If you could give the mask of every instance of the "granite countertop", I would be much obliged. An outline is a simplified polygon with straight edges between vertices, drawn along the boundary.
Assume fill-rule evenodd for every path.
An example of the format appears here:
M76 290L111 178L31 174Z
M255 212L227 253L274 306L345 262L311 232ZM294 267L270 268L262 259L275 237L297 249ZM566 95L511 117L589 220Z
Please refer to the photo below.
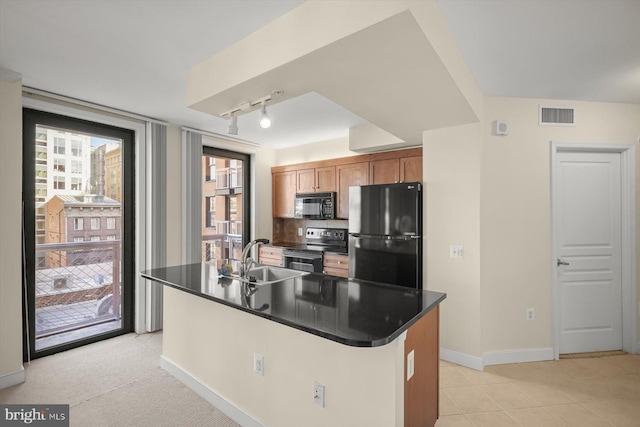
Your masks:
M214 265L203 263L192 264L148 270L141 273L143 277L185 292L259 316L345 345L361 347L372 347L381 346L391 342L405 331L414 323L446 298L446 294L352 279L347 279L315 273L270 284L255 285L225 277L220 277Z

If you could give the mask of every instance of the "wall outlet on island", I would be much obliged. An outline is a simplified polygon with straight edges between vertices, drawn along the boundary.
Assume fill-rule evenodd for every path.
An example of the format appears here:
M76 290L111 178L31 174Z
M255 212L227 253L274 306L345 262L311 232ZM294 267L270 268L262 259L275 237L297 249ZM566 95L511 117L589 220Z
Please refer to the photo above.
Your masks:
M254 353L254 361L253 365L254 369L254 373L261 376L264 376L264 360L263 356L257 353Z
M534 308L527 308L526 311L526 320L529 321L533 321L535 318L535 312Z
M304 228L300 227L296 230L298 231L298 236L303 236L303 229Z

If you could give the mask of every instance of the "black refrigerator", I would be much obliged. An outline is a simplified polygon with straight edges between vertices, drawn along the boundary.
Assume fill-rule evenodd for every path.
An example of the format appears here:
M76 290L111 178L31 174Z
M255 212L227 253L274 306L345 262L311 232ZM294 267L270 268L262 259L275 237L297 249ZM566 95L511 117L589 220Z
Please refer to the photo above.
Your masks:
M422 183L407 183L359 186L349 188L349 277L366 280L422 289Z

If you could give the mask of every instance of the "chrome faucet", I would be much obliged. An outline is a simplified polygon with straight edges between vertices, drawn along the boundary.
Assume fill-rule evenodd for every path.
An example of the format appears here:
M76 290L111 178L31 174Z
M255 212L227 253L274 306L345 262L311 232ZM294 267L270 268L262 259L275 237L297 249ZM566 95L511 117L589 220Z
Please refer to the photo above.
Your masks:
M268 244L270 240L262 238L260 239L256 239L250 242L244 247L241 258L240 275L242 278L246 278L249 270L249 263L254 261L250 258L248 258L249 253L252 248L256 245L261 244Z

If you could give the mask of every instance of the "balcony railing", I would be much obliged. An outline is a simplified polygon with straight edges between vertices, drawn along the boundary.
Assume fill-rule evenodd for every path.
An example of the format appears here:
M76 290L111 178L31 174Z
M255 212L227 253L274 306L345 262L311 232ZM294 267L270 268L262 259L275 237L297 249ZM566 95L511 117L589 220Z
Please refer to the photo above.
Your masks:
M220 264L226 262L230 262L236 271L242 254L242 236L239 234L217 234L215 235L203 236L202 246L203 262L216 262Z
M117 241L41 244L36 245L36 257L38 264L36 268L36 339L62 332L75 330L88 326L120 319L121 274L120 267L121 243Z

